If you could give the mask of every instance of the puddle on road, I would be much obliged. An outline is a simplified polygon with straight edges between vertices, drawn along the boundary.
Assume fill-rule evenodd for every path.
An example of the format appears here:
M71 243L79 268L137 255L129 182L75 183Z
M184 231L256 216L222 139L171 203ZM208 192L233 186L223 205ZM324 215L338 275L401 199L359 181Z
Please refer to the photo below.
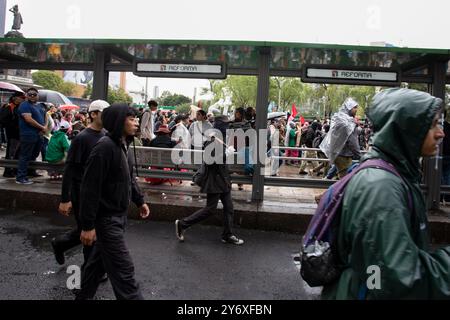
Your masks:
M26 242L27 242L34 248L40 251L49 252L53 252L51 244L51 239L63 233L65 231L51 229L49 230L41 230L38 232L33 232L24 228L14 227L1 227L0 232L7 235L9 234L20 235L24 236ZM65 253L67 258L73 256L78 253L70 250Z

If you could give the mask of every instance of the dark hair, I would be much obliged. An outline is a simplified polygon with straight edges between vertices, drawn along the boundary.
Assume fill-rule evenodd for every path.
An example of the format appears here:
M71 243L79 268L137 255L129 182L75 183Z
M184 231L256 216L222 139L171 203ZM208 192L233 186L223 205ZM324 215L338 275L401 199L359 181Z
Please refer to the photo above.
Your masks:
M38 93L38 90L36 88L32 87L31 87L27 89L26 92L27 93L31 91L33 91L37 93Z
M181 114L177 116L176 116L174 121L176 122L174 123L179 123L179 122L187 119L190 117L186 114Z
M135 109L136 108L130 107L129 106L126 114L126 117L133 116L131 117L136 117L137 115L137 113Z
M244 119L245 111L243 107L239 107L235 109L235 113L239 113L242 117L242 119L243 117Z
M12 94L9 99L9 102L12 103L14 99L15 98L19 97L24 99L25 97L24 93L20 92L16 92Z
M158 105L158 103L154 100L150 100L149 99L148 104L149 107L153 106L157 107Z
M91 115L93 113L97 114L101 111L97 110L93 110L95 111L90 111L88 112L88 116L91 122L92 121L94 120Z
M245 120L252 120L253 118L253 114L254 108L252 107L248 107L245 111L245 116L244 114Z
M199 113L202 117L206 117L206 112L203 110L201 109L196 112Z

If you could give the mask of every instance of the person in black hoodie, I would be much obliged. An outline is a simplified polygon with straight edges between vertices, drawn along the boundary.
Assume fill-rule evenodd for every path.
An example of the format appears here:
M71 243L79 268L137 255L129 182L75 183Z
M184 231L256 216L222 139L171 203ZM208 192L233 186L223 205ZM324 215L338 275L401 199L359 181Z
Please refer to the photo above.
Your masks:
M60 214L67 216L72 212L78 226L67 233L55 237L51 242L56 260L61 265L65 263L65 259L64 252L76 246L80 245L81 223L79 216L79 209L81 186L84 171L87 161L92 150L96 144L105 134L101 119L102 112L109 106L108 102L101 100L95 100L90 105L88 111L91 122L88 127L80 133L72 140L65 165L61 193L61 201L58 208ZM84 259L83 268L88 259L92 246L83 246L83 251Z
M88 160L81 186L81 195L80 214L82 229L80 240L85 245L91 245L95 243L86 265L82 273L81 288L76 299L90 299L94 297L104 271L107 273L117 299L134 300L144 299L134 275L134 266L124 238L124 231L127 220L128 207L131 199L140 210L140 216L144 219L148 217L150 213L149 207L145 203L136 181L133 170L133 160L128 150L129 145L138 129L138 123L134 109L124 104L113 104L102 113L102 120L104 127L108 132L106 136L100 139L92 151Z
M184 242L184 231L188 228L206 219L212 215L217 207L219 200L223 203L223 211L224 229L222 235L222 242L237 245L241 245L245 242L232 233L232 229L234 212L231 194L231 180L228 168L226 162L226 153L225 149L226 145L216 136L218 135L222 138L226 137L226 131L228 128L228 118L225 116L215 117L214 129L216 129L215 136L211 137L211 141L206 141L206 147L210 144L219 144L215 147L213 152L217 151L222 153L217 155L213 153L214 158L224 158L222 163L202 164L205 166L205 177L201 186L200 193L207 193L207 202L205 207L199 210L188 217L175 221L176 235L179 241Z

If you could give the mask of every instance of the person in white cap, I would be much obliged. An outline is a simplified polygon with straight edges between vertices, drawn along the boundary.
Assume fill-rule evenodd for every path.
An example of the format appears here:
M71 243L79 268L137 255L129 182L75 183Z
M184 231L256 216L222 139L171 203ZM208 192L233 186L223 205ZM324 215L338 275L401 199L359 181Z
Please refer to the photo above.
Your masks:
M72 212L77 222L77 227L69 232L57 237L52 240L52 245L56 260L61 265L65 263L64 252L76 246L81 244L80 237L81 232L80 215L79 209L81 181L84 173L84 169L88 158L93 148L96 144L106 133L103 127L101 116L103 111L110 106L108 102L101 100L95 100L90 105L88 109L88 114L90 121L89 126L81 132L72 140L65 166L62 185L61 200L58 210L60 214L67 216ZM86 262L92 248L91 246L83 246L84 262Z
M338 171L338 177L341 178L346 175L348 170L352 164L352 160L359 160L361 156L358 138L358 133L355 118L357 112L358 104L353 98L347 98L344 102L339 111L332 117L330 130L319 147L325 153L328 158L336 167Z

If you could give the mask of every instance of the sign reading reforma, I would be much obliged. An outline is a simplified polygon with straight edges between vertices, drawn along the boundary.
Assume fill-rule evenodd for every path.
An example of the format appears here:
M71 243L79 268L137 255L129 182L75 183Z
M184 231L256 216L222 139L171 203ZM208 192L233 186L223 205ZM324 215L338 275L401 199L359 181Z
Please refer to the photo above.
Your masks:
M134 74L138 76L155 77L166 77L189 78L218 78L222 79L226 77L225 67L223 64L219 64L200 62L178 63L174 63L139 61L135 61Z
M398 82L398 73L396 72L367 71L363 70L351 70L331 69L311 68L307 68L306 75L309 78L333 79L348 80L371 81L377 81Z

